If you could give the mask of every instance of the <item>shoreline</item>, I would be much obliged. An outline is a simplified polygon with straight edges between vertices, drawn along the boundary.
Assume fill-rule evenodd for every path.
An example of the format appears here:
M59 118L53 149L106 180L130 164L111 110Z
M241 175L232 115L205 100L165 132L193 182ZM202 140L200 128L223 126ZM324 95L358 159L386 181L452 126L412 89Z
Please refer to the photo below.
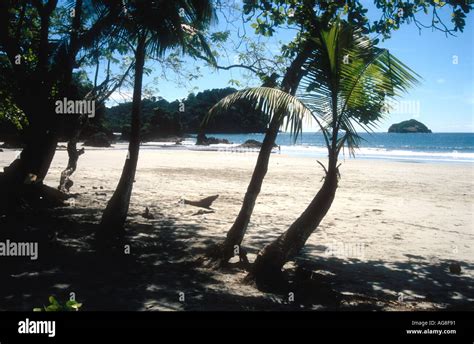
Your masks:
M340 161L354 161L391 162L429 164L448 164L474 165L474 153L470 153L468 158L459 158L458 156L464 154L433 152L426 152L399 150L389 150L374 148L361 148L359 152L356 151L355 157L348 156L344 157L341 152ZM141 144L140 151L146 151L150 150L163 151L213 152L223 154L233 154L238 155L253 154L258 155L259 149L239 147L240 144L223 144L209 145L179 144L168 142L149 142ZM295 145L293 146L280 146L281 151L277 148L272 149L272 156L279 155L312 159L326 159L325 148L322 147ZM84 148L89 151L127 151L128 141L114 143L109 147L104 147L84 146L82 141L78 144L78 148ZM22 148L1 148L0 153L9 155L13 152L14 154L12 159L21 152ZM59 142L56 152L66 151L67 142Z
M474 133L451 133L415 134L405 133L401 134L393 133L362 133L363 140L356 152L355 160L390 161L428 163L470 164L474 163ZM195 146L196 134L184 134L180 136L169 136L159 139L142 142L140 150L168 150L211 151L227 153L257 153L260 149L237 147L249 139L262 142L264 134L258 133L232 134L211 133L207 136L221 140L226 139L231 143L225 143ZM328 156L321 133L306 132L301 135L295 143L291 135L281 131L275 143L279 146L272 152L296 156L323 159ZM126 150L129 142L118 140L118 134L114 133L116 139L109 142L113 145L108 148L83 146L83 141L78 144L88 150ZM57 150L66 149L67 142L59 142ZM339 159L354 160L347 153L344 158L343 151ZM13 148L15 152L21 148ZM8 147L3 150L8 151Z

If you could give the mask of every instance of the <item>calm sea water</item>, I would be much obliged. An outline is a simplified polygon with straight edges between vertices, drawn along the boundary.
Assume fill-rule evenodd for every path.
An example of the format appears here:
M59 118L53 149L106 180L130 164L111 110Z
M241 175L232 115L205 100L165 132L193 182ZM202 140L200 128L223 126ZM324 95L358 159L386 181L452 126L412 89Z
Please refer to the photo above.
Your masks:
M356 154L356 158L371 159L386 159L447 162L474 162L474 133L444 133L422 134L372 133L374 134L362 133L363 140ZM326 156L323 137L321 133L304 133L295 142L289 133L279 133L276 143L281 146L281 153L296 155L302 155L319 157ZM228 139L235 145L240 144L249 139L263 141L264 134L214 134L209 136ZM186 144L192 144L194 140L190 139Z

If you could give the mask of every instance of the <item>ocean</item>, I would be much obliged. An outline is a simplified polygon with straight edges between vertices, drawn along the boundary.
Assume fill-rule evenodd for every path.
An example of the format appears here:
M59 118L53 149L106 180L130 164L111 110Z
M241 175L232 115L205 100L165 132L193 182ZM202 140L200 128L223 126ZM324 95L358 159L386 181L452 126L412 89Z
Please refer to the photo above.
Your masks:
M360 144L360 148L356 150L356 159L379 159L405 161L430 162L443 162L474 163L474 133L436 133L428 134L416 133L412 134L384 133L361 133L363 140ZM282 154L316 157L323 157L327 155L322 134L305 132L295 142L289 133L279 133L277 143L280 147ZM234 144L228 145L219 144L209 148L220 150L231 149L249 139L263 141L264 134L211 134L210 136L227 139ZM185 141L184 145L192 149L195 140L191 138ZM146 144L150 148L156 144L151 142ZM344 158L350 158L346 150Z

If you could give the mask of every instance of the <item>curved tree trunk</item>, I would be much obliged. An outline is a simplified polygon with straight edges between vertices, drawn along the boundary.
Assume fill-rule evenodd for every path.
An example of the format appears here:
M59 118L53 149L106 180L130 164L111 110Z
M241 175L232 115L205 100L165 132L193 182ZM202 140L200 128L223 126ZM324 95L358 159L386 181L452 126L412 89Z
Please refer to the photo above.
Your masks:
M286 232L281 235L275 240L266 246L260 251L254 264L253 269L249 276L255 280L259 288L267 288L277 285L280 280L283 266L287 262L300 252L309 237L319 225L329 210L333 202L338 184L338 171L336 167L330 167L321 188L310 204L300 216L289 228Z
M332 93L332 114L333 118L332 122L331 143L328 149L328 166L322 187L305 210L282 235L272 242L264 247L258 254L248 278L254 279L258 287L262 289L266 289L279 286L282 275L282 269L285 263L297 255L304 246L309 237L319 225L329 210L334 200L338 184L339 173L337 164L339 151L337 147L338 130L337 93Z
M125 221L127 216L138 160L140 144L140 126L141 104L142 84L144 63L145 59L145 34L139 40L135 56L136 63L135 68L134 87L132 107L131 134L127 158L118 185L103 214L97 238L101 240L123 234Z
M275 143L278 132L282 122L277 116L273 116L263 141L252 176L251 180L247 189L241 209L234 223L228 232L224 241L212 254L221 261L221 264L225 264L236 254L240 256L241 260L246 261L245 253L240 246L245 235L258 196L260 192L263 181L268 169L268 165L272 149ZM302 49L287 70L281 84L281 89L284 91L294 95L305 72L302 67L311 53L312 43L309 41L304 44Z
M38 129L33 132L29 133L25 146L15 160L8 166L3 169L3 173L0 173L0 213L5 214L14 211L17 207L24 191L24 185L33 183L42 183L48 171L54 156L57 144L57 139L51 133L47 133L45 129Z
M79 150L77 148L77 137L73 137L68 141L67 148L68 155L69 157L68 164L65 170L62 171L58 188L62 192L69 192L69 189L72 187L73 183L70 178L75 171L77 167L78 160L80 155L84 154L84 147Z
M228 232L222 246L222 259L224 263L234 256L235 253L241 254L240 245L242 241L249 223L257 198L261 190L262 183L267 172L270 157L280 126L281 122L278 116L273 116L263 141L251 179L246 193L243 202L241 209L234 223Z
M52 134L39 134L29 139L19 156L8 166L4 168L4 173L3 177L10 183L22 183L27 175L31 173L36 175L38 180L43 180L46 175L53 158L57 143L57 139Z

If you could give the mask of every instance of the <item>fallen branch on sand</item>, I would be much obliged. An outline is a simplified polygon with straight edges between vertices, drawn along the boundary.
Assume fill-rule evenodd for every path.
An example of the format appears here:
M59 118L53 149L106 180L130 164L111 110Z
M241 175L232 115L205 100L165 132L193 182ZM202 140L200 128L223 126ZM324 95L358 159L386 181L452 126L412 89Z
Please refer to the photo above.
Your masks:
M188 204L194 206L203 208L210 209L210 207L215 200L220 196L218 195L212 195L214 196L210 196L197 201L192 201L184 199L183 202L184 204Z
M215 213L215 211L213 210L205 210L201 209L199 210L195 213L192 214L192 216L202 215L206 214Z

